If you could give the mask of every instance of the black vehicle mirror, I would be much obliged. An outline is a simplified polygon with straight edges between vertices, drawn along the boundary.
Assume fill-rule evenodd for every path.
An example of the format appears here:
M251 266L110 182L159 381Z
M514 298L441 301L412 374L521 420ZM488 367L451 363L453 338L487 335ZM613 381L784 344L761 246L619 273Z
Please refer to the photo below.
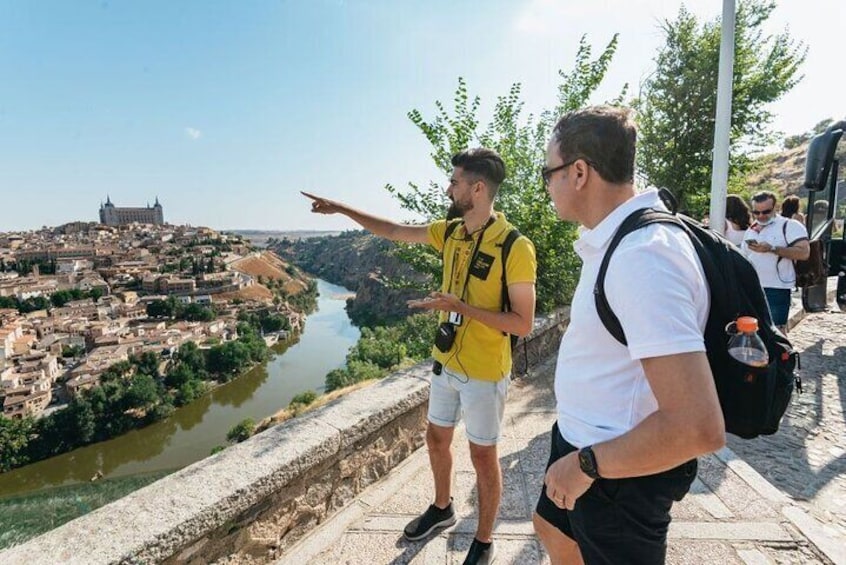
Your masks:
M810 143L806 159L804 185L809 191L824 190L832 167L836 148L846 126L846 122L840 122L830 127L824 132L814 137Z

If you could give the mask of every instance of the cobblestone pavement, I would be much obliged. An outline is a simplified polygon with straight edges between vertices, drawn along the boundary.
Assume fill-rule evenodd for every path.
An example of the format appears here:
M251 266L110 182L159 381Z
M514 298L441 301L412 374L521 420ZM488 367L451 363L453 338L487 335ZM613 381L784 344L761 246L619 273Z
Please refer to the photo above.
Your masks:
M846 314L839 312L828 312L808 315L788 334L795 348L801 352L801 375L803 386L803 394L795 394L779 432L773 436L748 440L730 437L729 446L741 458L818 520L832 533L846 536Z
M846 364L846 326L846 315L808 316L791 335L798 349L804 351L802 372L806 392L796 398L782 431L771 439L732 442L732 447L701 458L698 477L687 497L673 507L667 561L671 565L718 563L722 565L825 564L846 565L846 535L841 535L845 489L843 408L835 377L838 364ZM466 447L461 446L462 431L456 433L454 493L458 524L418 542L407 542L402 535L403 528L431 499L431 479L425 447L418 450L383 479L277 559L276 565L324 565L328 564L457 565L463 558L475 532L475 477ZM554 365L553 357L534 370L531 378L514 382L509 397L500 455L504 478L504 492L495 533L499 553L498 564L550 565L550 561L534 534L531 521L548 454L549 429L556 416L552 388ZM731 450L736 447L744 452L742 456ZM746 462L753 461L757 471Z

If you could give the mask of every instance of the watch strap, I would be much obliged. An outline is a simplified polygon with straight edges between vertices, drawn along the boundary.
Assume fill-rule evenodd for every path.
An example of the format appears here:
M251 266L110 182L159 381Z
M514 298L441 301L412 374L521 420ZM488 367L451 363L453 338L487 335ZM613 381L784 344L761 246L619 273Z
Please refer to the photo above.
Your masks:
M578 457L580 468L586 475L593 479L597 479L601 478L599 474L595 455L591 446L586 446L579 450Z

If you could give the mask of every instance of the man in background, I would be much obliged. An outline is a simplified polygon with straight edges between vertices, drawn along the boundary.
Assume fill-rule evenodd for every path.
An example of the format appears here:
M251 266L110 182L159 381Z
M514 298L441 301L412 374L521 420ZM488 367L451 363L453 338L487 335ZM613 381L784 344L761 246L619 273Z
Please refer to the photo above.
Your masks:
M776 195L771 192L760 192L753 197L751 202L754 221L746 231L741 249L755 268L766 296L774 324L786 335L792 288L796 286L796 274L793 261L809 259L810 251L810 244L807 231L802 223L779 214L776 210Z

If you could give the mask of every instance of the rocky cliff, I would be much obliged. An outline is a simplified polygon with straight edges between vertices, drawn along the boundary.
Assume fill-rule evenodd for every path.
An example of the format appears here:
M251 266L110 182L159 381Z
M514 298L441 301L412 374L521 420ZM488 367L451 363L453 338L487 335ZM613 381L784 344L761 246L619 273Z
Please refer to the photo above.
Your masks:
M425 278L393 255L394 244L363 231L348 231L335 236L309 238L296 240L284 238L273 245L273 250L285 259L307 271L334 284L338 284L356 292L356 297L348 300L347 308L351 319L358 325L371 325L385 323L406 317L409 313L405 303L408 299L420 297L431 286Z
M756 161L755 171L747 177L747 184L751 193L760 190L771 190L783 195L796 194L803 198L807 196L808 192L804 187L804 174L807 153L811 137L822 130L821 125L827 124L830 120L817 125L817 130L793 137L799 139L796 146L761 156ZM841 170L841 180L843 177L842 168L846 163L846 140L841 140L834 157L839 159ZM846 195L840 194L841 198Z

